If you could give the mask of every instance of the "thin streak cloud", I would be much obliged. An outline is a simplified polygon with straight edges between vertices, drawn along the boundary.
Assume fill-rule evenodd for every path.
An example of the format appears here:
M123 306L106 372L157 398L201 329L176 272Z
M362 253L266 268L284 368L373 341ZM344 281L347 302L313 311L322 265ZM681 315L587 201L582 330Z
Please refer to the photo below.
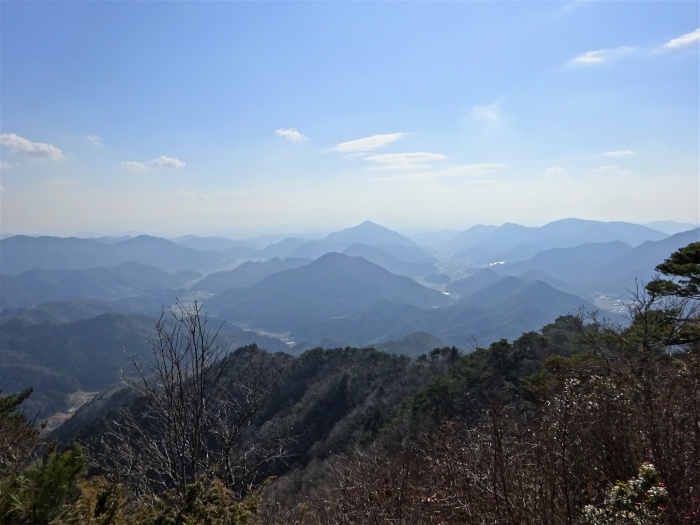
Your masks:
M446 156L438 153L422 152L412 152L410 153L403 153L389 154L373 155L366 157L366 160L378 164L379 169L415 169L424 168L427 163L446 160Z
M588 66L601 65L626 56L631 55L635 51L633 47L623 46L625 47L587 51L576 57L568 64L571 66Z
M346 154L357 154L368 153L384 147L389 144L404 137L406 133L395 133L391 134L380 134L341 143L331 148L330 151Z
M694 31L683 35L677 38L671 40L662 46L662 49L668 50L680 48L688 46L700 41L700 27Z

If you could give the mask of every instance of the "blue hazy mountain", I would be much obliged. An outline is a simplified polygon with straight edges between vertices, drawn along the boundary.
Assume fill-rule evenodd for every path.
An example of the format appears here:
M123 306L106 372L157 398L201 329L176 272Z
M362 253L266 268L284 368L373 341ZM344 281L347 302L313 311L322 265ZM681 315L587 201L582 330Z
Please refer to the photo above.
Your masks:
M400 258L377 246L372 246L361 243L354 243L341 252L350 256L358 256L376 264L397 275L403 275L414 278L421 278L429 274L438 273L438 269L434 264L427 262L410 262L404 259ZM396 249L400 251L405 248L400 245L393 245Z
M343 254L332 252L305 266L272 274L246 289L236 289L213 296L206 305L218 317L235 322L249 324L254 327L283 331L292 330L301 324L352 314L363 310L376 301L387 300L423 307L443 306L451 302L444 294L425 287L406 277L392 274L383 268L360 257L351 257Z
M606 222L577 219L562 219L537 228L521 226L517 224L507 223L499 227L479 226L473 227L446 243L446 247L461 256L484 262L502 261L515 262L528 259L539 252L555 248L573 247L585 243L602 243L620 241L633 247L650 240L654 241L664 239L668 234L640 225L624 222Z
M493 271L500 275L514 275L522 278L536 271L540 278L562 289L568 288L583 296L588 296L597 292L602 292L626 295L636 287L635 281L646 282L653 278L655 272L654 268L671 253L692 242L700 242L700 228L666 237L656 241L646 241L634 247L620 241L604 243L587 243L569 248L556 248L543 251L524 261L494 266ZM460 286L458 281L447 290Z
M228 271L216 272L209 275L192 285L190 289L206 291L212 293L218 293L228 289L235 288L247 287L274 273L281 271L299 267L310 263L313 260L298 258L290 258L282 259L275 257L275 258L263 261L247 261L233 269Z
M351 315L300 325L297 331L299 337L309 340L319 339L323 336L346 342L351 345L370 345L378 342L399 339L417 331L425 331L449 344L466 348L473 342L484 345L501 338L514 338L527 331L534 330L562 315L574 313L582 307L595 309L591 303L578 296L563 292L542 281L526 282L514 277L506 277L495 280L469 296L445 307L428 309L413 305L391 301L378 301L363 311Z
M387 228L370 221L366 221L357 226L332 233L319 240L307 241L288 253L289 256L316 259L327 253L334 252L342 252L354 244L359 244L380 249L397 259L412 263L432 263L432 258L413 241L407 237Z
M47 270L37 269L29 270L13 276L0 274L0 309L34 306L47 302L77 299L90 299L111 300L129 296L141 295L152 289L177 289L185 286L193 277L189 271L182 271L175 274L168 273L152 266L134 262L126 262L116 266L69 270Z
M199 251L232 251L236 250L242 253L246 251L252 255L256 253L257 249L246 241L230 239L225 237L217 236L202 237L190 235L169 239L173 242Z
M0 241L0 273L7 275L15 275L30 269L67 270L114 266L123 262L133 261L172 271L187 269L204 269L220 265L223 259L222 254L217 252L204 252L192 249L161 238L144 235L111 243L106 243L91 239L47 237L14 236Z

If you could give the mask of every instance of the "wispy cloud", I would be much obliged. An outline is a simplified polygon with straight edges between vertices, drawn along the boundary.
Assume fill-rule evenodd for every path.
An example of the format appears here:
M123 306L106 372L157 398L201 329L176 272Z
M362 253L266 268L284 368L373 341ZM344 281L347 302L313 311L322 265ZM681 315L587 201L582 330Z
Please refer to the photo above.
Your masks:
M148 167L144 164L140 162L134 161L127 161L120 164L121 168L125 170L134 172L147 171Z
M5 161L0 161L0 170L8 170L13 168L14 166L13 164Z
M562 175L566 174L566 169L561 167L555 166L547 168L546 167L545 171L547 174L554 175Z
M662 49L666 50L670 50L685 47L693 44L700 41L700 27L694 31L683 35L677 38L671 40L662 46Z
M475 131L479 133L488 135L500 132L507 128L509 124L509 120L501 105L501 101L500 100L487 104L479 104L472 106L462 119L463 123L467 124Z
M603 165L590 170L594 173L603 174L628 174L631 173L627 170L625 170L616 165Z
M177 169L186 167L186 163L176 158L161 156L156 159L152 161L152 164L162 168L175 168Z
M569 66L588 66L601 65L629 55L633 54L635 50L634 47L624 46L622 47L589 51L588 51L576 57L569 62Z
M606 152L605 151L604 156L609 157L626 157L635 156L636 154L637 153L631 150L619 150L617 151L612 151Z
M275 130L275 134L283 138L289 142L297 143L306 141L308 138L300 132L295 128L280 128Z
M503 121L503 117L499 101L494 102L494 103L482 105L474 105L470 110L468 114L469 119L473 121L493 125L498 125Z
M425 168L426 164L437 161L442 161L448 159L445 155L427 152L412 152L408 153L385 154L377 155L366 156L366 160L378 164L380 169L414 169Z
M102 138L98 135L88 135L85 137L93 146L98 147L103 147L104 145Z
M406 133L394 133L392 134L381 134L345 142L339 144L329 149L331 151L347 154L359 154L372 152L404 137Z
M0 144L8 148L15 155L28 157L39 158L55 161L61 160L65 157L60 149L50 144L36 142L32 142L25 138L19 136L13 133L0 134Z

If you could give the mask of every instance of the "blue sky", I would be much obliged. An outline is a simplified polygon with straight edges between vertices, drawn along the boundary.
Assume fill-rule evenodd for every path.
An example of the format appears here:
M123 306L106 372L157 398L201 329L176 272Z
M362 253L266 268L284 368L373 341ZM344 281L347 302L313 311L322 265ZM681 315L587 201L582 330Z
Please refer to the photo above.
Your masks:
M0 3L0 215L2 233L144 232L162 235L195 234L245 235L333 230L369 219L405 233L511 222L536 226L565 216L600 220L700 222L700 5L697 1L450 2L4 2Z

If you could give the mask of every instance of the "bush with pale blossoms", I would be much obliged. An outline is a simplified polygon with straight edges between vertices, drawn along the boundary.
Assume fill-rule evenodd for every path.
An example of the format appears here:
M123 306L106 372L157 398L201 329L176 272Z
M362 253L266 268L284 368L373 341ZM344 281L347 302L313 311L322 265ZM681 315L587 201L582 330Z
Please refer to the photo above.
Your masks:
M669 500L667 491L663 483L659 481L657 469L650 463L644 463L639 468L638 477L627 482L619 482L611 488L601 508L589 504L584 508L583 523L589 525L645 525L663 522L665 513Z

